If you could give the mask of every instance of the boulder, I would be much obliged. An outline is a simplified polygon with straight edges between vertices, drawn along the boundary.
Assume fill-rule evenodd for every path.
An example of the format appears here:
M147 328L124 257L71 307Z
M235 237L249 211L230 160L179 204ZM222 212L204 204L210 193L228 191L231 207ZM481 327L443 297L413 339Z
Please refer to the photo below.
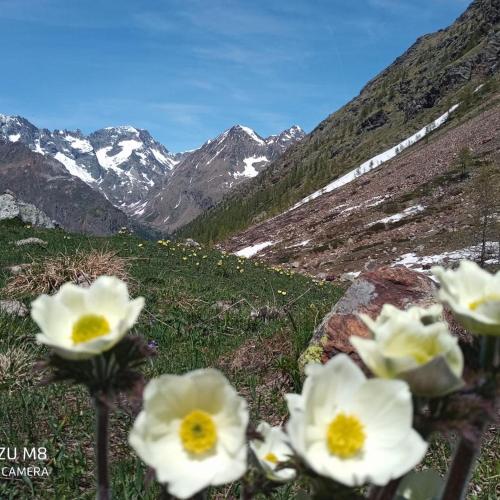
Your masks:
M44 247L47 246L47 242L39 238L34 237L30 237L28 238L19 240L15 242L16 247L17 246L35 245L39 245Z
M193 248L201 248L201 245L196 241L190 238L189 238L184 241L185 246Z
M412 305L426 307L437 302L436 295L437 285L426 275L401 266L396 267L384 267L362 273L358 279L353 282L344 295L334 306L314 332L308 348L302 355L299 362L302 368L309 362L313 361L324 363L338 353L346 353L357 362L361 361L349 340L352 335L357 335L365 338L370 337L369 331L358 315L364 313L374 319L378 316L384 304L391 304L401 309L405 309ZM459 337L461 341L468 343L472 342L471 338L453 322L450 314L444 314L450 325L451 331Z
M0 313L21 317L27 316L29 312L27 307L21 302L14 300L0 300Z
M54 222L43 212L31 204L23 202L15 198L15 196L9 192L0 195L0 221L18 218L24 223L46 228L51 229L55 227Z

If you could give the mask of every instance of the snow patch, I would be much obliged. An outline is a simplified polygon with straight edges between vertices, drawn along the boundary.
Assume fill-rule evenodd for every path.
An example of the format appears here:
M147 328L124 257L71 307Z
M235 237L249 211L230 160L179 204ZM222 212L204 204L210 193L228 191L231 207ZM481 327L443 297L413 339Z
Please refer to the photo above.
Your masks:
M240 125L236 126L238 127L250 136L253 140L259 144L264 145L265 145L265 141L260 138L255 132L255 131L248 127Z
M324 194L332 191L351 182L357 178L367 173L401 153L404 150L416 143L432 131L439 127L447 121L451 113L456 110L459 104L455 104L445 113L432 122L428 124L420 130L395 146L373 157L354 169L337 179L328 184L321 189L304 198L290 208L287 212L291 211L315 199Z
M108 152L112 150L113 146L109 146L96 151L97 158L102 167L106 169L117 169L118 165L124 163L131 155L134 151L144 146L141 141L133 140L125 140L119 142L118 145L122 150L114 156L108 156Z
M255 168L253 165L256 163L269 162L266 156L255 157L257 156L252 156L243 160L245 166L243 172L235 172L233 176L234 178L243 177L252 178L257 176L259 172Z
M180 162L167 157L158 150L156 149L151 149L151 151L156 160L160 163L170 168L174 166Z
M308 245L310 243L311 239L307 239L300 242L287 247L286 248L286 249L299 247Z
M400 221L401 220L412 215L419 213L425 210L426 207L420 204L406 208L403 212L402 212L380 219L367 225L368 228L376 224L381 223L388 224Z
M63 138L68 142L69 142L72 148L78 150L83 153L89 153L93 151L93 148L88 140L75 137L71 135L67 135Z
M217 151L213 157L209 160L207 161L207 165L209 165L221 152L225 149L226 145L224 145L221 149Z
M10 142L14 142L14 143L19 141L21 137L21 135L19 134L11 134L13 135L9 135L8 138Z
M242 249L236 252L235 251L235 255L241 257L250 258L258 253L265 248L266 248L274 244L274 242L272 241L268 241L260 243L259 243L252 246L249 246Z
M175 209L177 209L179 206L181 202L182 198L182 194L181 194L177 203L174 208Z
M62 163L66 168L70 174L79 178L86 183L90 185L94 181L90 174L83 168L80 166L72 159L59 152L55 155L55 159Z
M419 256L414 252L407 253L400 256L391 266L405 266L414 270L430 274L430 269L425 269L432 265L436 265L446 263L455 263L464 259L469 259L473 260L479 256L481 251L481 245L474 245L466 248L445 252L438 254L423 256ZM491 241L486 243L487 255L492 257L485 262L488 264L494 264L499 260L496 256L498 252L498 242Z

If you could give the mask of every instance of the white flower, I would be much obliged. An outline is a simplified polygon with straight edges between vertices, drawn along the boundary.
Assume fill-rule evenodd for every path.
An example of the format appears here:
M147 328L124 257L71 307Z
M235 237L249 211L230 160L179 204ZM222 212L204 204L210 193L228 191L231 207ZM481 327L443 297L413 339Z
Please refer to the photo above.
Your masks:
M220 485L237 480L244 474L247 464L246 432L249 416L246 401L240 397L222 374L215 369L201 369L182 375L164 375L149 382L144 391L144 408L137 418L129 437L130 444L145 463L154 468L159 482L167 483L170 494L180 498L187 498L211 485Z
M412 307L407 310L400 310L386 303L376 321L365 315L360 316L373 334L374 339L367 339L352 335L350 340L364 362L376 376L384 378L399 378L407 381L413 393L417 395L434 397L443 395L458 389L463 385L461 378L463 370L463 355L456 338L450 334L447 324L442 319L442 305L435 305L428 308Z
M482 269L472 261L461 261L457 270L446 270L439 266L431 268L440 283L439 298L444 302L448 304L459 321L471 332L482 335L493 335L500 336L500 271L493 275Z
M265 422L261 422L256 429L263 436L263 441L258 439L251 441L250 446L269 479L276 481L287 481L293 479L296 474L294 469L288 468L275 470L280 462L285 462L293 456L293 452L289 446L288 439L286 435L280 427L272 427Z
M324 365L310 364L306 366L306 379L301 395L291 394L287 396L290 418L287 429L293 448L315 472L351 487L369 482L381 486L409 471L423 459L428 445L412 427L413 413L411 395L406 382L397 380L367 379L359 367L346 355L340 353Z
M108 350L121 340L127 332L135 323L144 305L144 299L140 298L130 301L126 284L117 278L104 276L99 278L88 288L82 288L70 283L64 284L54 296L42 295L32 303L31 315L42 331L36 337L38 342L48 345L60 356L69 359L87 359Z

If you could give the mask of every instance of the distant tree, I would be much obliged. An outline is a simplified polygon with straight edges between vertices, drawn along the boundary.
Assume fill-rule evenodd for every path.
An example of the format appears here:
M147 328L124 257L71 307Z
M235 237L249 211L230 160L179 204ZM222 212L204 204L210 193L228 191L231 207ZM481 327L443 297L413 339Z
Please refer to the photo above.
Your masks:
M472 199L475 210L475 238L479 245L479 263L483 268L488 258L488 242L494 241L500 245L500 166L498 156L492 160L481 162L478 166L473 180L472 189ZM498 252L500 260L500 247Z
M471 153L470 149L467 147L463 147L459 152L457 157L455 161L456 166L460 173L460 176L463 178L467 177L472 166L473 166L474 160Z

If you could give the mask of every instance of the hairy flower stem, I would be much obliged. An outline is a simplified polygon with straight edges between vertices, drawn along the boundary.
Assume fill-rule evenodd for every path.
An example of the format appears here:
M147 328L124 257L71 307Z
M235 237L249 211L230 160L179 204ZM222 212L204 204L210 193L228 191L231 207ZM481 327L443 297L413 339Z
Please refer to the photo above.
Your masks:
M440 500L461 500L465 498L468 483L473 467L476 455L479 450L479 446L462 437L459 442L454 457L448 477L445 489Z
M394 498L400 482L402 478L398 478L391 481L384 487L374 487L370 493L369 500L391 500Z
M481 368L486 371L493 369L498 367L500 354L500 336L487 335L482 337L481 341L480 362Z
M96 394L94 399L96 411L96 431L97 479L97 500L110 500L109 474L109 457L109 408L105 397L101 394Z
M463 437L460 438L454 457L443 494L440 500L461 500L465 498L468 482L472 473L476 456L480 449L480 439L487 422L483 422L477 439L473 442ZM481 337L480 365L481 369L486 372L490 372L498 366L498 356L499 344L498 337L485 335Z

